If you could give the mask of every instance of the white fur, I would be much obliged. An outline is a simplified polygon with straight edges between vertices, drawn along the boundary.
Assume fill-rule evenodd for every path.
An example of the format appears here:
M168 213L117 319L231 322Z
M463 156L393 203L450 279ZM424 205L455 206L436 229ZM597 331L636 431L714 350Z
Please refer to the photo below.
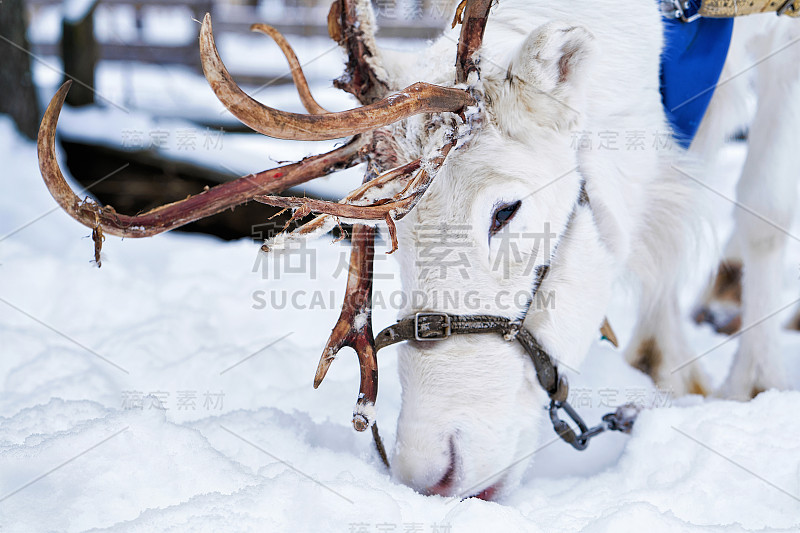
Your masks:
M719 394L726 397L748 399L754 391L787 387L780 357L780 328L783 314L774 314L787 303L780 300L780 285L787 231L791 227L797 199L797 172L796 157L800 134L800 65L796 60L800 42L800 25L791 19L759 16L737 19L734 28L734 39L722 78L731 80L717 91L691 150L708 159L725 138L749 123L749 151L737 189L737 202L742 206L734 209L735 230L726 248L728 258L740 259L744 265L741 341L730 372Z
M601 323L616 279L633 273L642 288L642 301L632 351L641 340L654 339L663 355L656 381L680 394L705 381L694 363L672 372L693 357L681 329L677 297L682 261L697 225L696 185L672 167L697 171L691 155L679 149L655 149L651 144L656 135L670 135L658 90L662 24L657 3L581 0L565 3L504 0L491 10L482 51L481 79L474 88L481 99L481 123L463 125L456 117L417 117L395 127L396 140L405 158L426 157L445 143L447 134L457 131L466 138L449 156L417 208L397 225L403 289L429 295L427 304L410 303L400 316L422 311L520 316L524 301L498 308L497 294L525 294L532 286L531 268L551 261L542 244L524 239L524 233L552 231L559 245L540 293L553 296L553 306L533 309L525 324L555 359L572 368L579 366ZM396 478L418 490L466 496L496 485L506 491L517 483L539 441L537 429L547 399L522 348L492 335L476 335L429 343L407 343L400 348L399 370L404 393L392 466ZM753 149L740 189L756 209L787 225L794 199L789 143L797 144L798 134L787 130L800 122L800 77L791 52L775 62L791 72L779 80L774 68L763 63L766 79L758 93L770 100L759 105L753 131ZM760 273L745 288L751 311L745 311L745 324L775 308L774 291L765 287L776 279L784 238L762 223L743 216L738 219L747 266ZM418 80L453 86L456 30L449 32L415 62L398 54L382 54L392 85L400 88ZM745 336L729 382L733 393L752 383L778 385L774 326L764 326ZM764 52L796 35L798 26L773 18L752 17L750 32L736 31L741 43L760 36ZM455 266L443 274L430 260L429 239L449 227L449 259L466 258L468 279ZM717 118L713 107L729 112L727 101L715 102L698 143L710 150L714 136L742 121L748 113ZM619 132L620 150L578 150L574 145L574 131ZM496 206L522 199L520 210L501 233L489 238L489 224ZM625 133L645 132L645 150L624 150ZM581 180L585 180L592 207L576 207ZM450 484L439 483L452 465L456 469ZM717 100L739 94L732 83ZM776 123L776 113L793 115ZM776 187L762 192L759 183ZM730 57L745 55L736 47ZM516 252L503 257L507 245ZM761 302L753 294L769 293ZM767 25L772 37L762 38ZM450 308L441 306L448 295Z

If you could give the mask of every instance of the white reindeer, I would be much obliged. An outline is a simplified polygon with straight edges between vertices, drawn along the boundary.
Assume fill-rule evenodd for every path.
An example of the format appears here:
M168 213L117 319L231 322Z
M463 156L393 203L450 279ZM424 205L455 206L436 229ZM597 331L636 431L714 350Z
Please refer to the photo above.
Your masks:
M629 362L649 374L657 385L680 395L711 392L682 331L677 289L701 224L698 202L702 190L688 176L701 176L697 160L676 150L575 150L573 131L645 131L651 139L668 130L658 86L662 23L656 4L503 1L491 12L482 49L481 78L486 100L484 124L469 146L450 157L415 210L398 225L403 290L429 293L428 302L443 301L445 293L462 297L453 314L493 313L515 318L522 309L498 310L496 295L524 293L532 288L531 260L540 266L550 260L526 234L558 234L550 271L539 290L555 295L555 306L532 310L525 323L554 359L578 369L602 321L615 281L633 273L640 289L639 321L625 354ZM393 465L394 476L418 490L448 495L497 494L496 488L513 486L528 464L524 461L505 471L535 443L546 397L522 348L499 337L483 335L401 345L399 365L403 394ZM779 293L786 228L790 227L798 182L791 148L800 140L800 63L789 49L756 66L758 104L750 131L750 150L737 194L745 209L737 209L735 237L745 267L743 323L754 326L744 331L736 358L720 394L746 400L762 390L787 387L780 363L779 320L763 320L780 308ZM800 39L800 23L771 14L737 19L731 51L718 90L692 151L708 159L723 140L746 122L742 101L753 76L735 76L762 59ZM452 268L444 278L421 257L425 228L471 228L453 248L469 254L469 281ZM452 76L445 52L455 35L446 35L413 64L398 62L392 71L400 87L424 71L426 80L445 85ZM402 145L411 155L437 143L417 125L409 125ZM519 208L496 232L497 213L519 202ZM579 206L569 223L583 179L591 206ZM497 269L495 258L508 243L513 251L503 269ZM479 294L467 302L464 283ZM407 307L401 317L431 309Z
M699 156L709 157L713 144L743 122L736 110L747 76L731 78L753 62L800 39L800 25L767 14L739 22L722 85L701 128L695 155L679 149L581 150L574 144L574 131L642 132L649 139L670 133L659 93L659 62L663 44L661 11L656 2L571 1L562 3L503 0L492 9L485 26L472 24L475 4L488 10L489 1L469 1L461 34L448 32L418 57L378 50L373 38L374 24L369 0L336 0L329 20L331 33L350 53L349 76L339 83L370 107L331 115L313 101L289 45L270 27L257 28L275 37L288 57L308 115L284 114L253 101L233 83L215 49L208 16L200 36L205 73L217 95L234 114L257 131L276 137L315 140L362 132L341 149L299 163L253 175L142 215L128 217L75 197L63 180L54 156L55 123L68 86L64 86L48 108L40 135L40 163L44 178L60 205L92 230L99 247L104 232L133 238L151 235L365 159L383 173L338 204L278 197L260 198L269 203L300 208L297 214L325 213L290 237L323 233L339 220L385 220L398 247L404 290L428 296L423 303L411 298L400 319L424 311L521 319L545 351L562 365L578 369L602 321L616 282L633 274L641 290L637 327L625 354L631 363L677 394L711 392L682 331L677 294L684 262L701 222L697 184L686 175L699 175ZM495 498L517 485L528 461L518 461L536 442L547 396L523 347L498 335L470 335L433 342L413 341L400 346L399 365L403 396L391 471L397 479L424 493ZM790 224L796 186L791 164L800 121L800 65L788 50L758 64L758 105L750 130L751 148L738 193L747 210L737 211L736 243L745 268L743 324L758 324L746 330L722 394L743 399L770 387L783 387L776 321L760 321L775 309L785 236L779 228ZM360 431L373 424L377 377L369 308L372 228L357 224L353 237L366 241L354 248L346 304L322 357L315 384L319 384L339 348L352 345L359 354L363 378L354 423ZM431 262L425 251L432 233L443 232L468 269L468 279ZM534 291L554 295L554 305L525 307ZM287 241L283 235L266 246L274 250ZM459 42L456 67L450 51Z
M722 75L725 82L718 87L691 150L704 161L711 160L725 140L735 133L749 127L748 155L737 186L736 199L739 205L734 211L735 228L726 247L716 286L712 285L703 304L707 317L721 332L734 332L740 325L745 327L731 370L719 393L722 397L746 400L769 388L784 389L788 387L780 356L781 316L776 314L787 303L780 300L780 282L787 240L794 215L797 192L798 170L791 153L798 147L800 131L800 65L796 46L800 38L800 26L791 20L763 15L736 19L732 44ZM790 322L790 327L800 330L800 312ZM744 286L738 287L740 275ZM739 312L742 296L745 303Z

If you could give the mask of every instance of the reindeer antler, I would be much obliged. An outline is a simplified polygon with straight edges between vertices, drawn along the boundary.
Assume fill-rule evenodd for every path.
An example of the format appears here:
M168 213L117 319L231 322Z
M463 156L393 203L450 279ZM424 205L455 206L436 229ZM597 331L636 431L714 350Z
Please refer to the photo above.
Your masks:
M378 384L377 363L372 330L371 315L372 274L375 229L356 223L353 228L351 260L343 309L320 359L314 383L315 389L321 383L338 352L345 346L351 346L356 352L361 366L361 379L360 392L353 419L355 430L363 431L372 425ZM456 142L454 138L442 148L426 169L419 170L412 183L391 199L379 199L366 206L352 204L362 198L371 187L368 176L363 186L340 203L294 198L263 196L256 200L278 206L299 208L295 215L303 216L312 212L318 212L339 217L364 220L384 220L389 228L392 240L392 253L397 247L394 220L400 219L413 208L425 192ZM368 43L375 43L370 35L365 36L359 28L375 26L370 24L358 24L357 9L364 6L348 0L335 0L329 15L329 29L331 36L348 50L348 75L338 86L352 93L364 104L383 94L378 90L388 86L366 59L373 55ZM464 13L465 19L458 48L456 70L458 83L465 82L470 72L478 70L474 56L481 44L491 2L468 0ZM323 215L295 231L295 236L319 231L328 221ZM342 28L355 28L348 39L342 32ZM408 176L407 172L395 171L399 175ZM400 196L411 188L407 196ZM417 165L415 161L407 165Z
M492 3L492 0L467 0L462 12L463 22L457 52L456 70L458 83L466 83L470 73L479 71L475 56L482 44L485 28Z
M243 123L262 134L272 137L293 140L329 140L374 130L421 113L456 112L474 103L474 99L462 90L441 87L424 83L416 83L378 102L343 112L307 115L284 112L264 105L248 96L233 80L219 56L213 36L210 15L206 13L200 35L201 59L205 75L213 91L226 108Z
M383 173L374 179L364 182L361 186L339 202L335 203L303 198L276 196L258 196L254 198L258 202L286 208L298 207L292 216L290 222L313 212L320 212L324 214L297 228L288 234L284 234L283 239L304 237L327 232L338 222L338 218L347 216L344 210L355 207L352 218L362 220L376 220L384 217L391 231L394 226L393 220L400 220L408 211L405 207L409 205L408 199L402 196L411 189L410 197L418 198L424 191L421 187L411 187L414 182L420 181L417 173L422 165L421 159L417 159ZM378 206L379 200L375 193L384 195L379 198L388 198L382 191L390 186L392 191L397 190L399 186L403 186L399 192L390 197L395 208L376 217L368 211ZM392 230L393 247L389 254L398 249L394 233ZM368 205L362 205L367 198L371 198ZM368 210L366 213L358 209ZM417 176L413 181L411 176Z
M145 213L132 216L117 213L112 207L101 207L91 200L78 198L66 182L57 162L55 140L56 124L72 81L66 81L54 96L44 114L38 137L38 153L41 173L47 187L60 206L77 221L90 228L99 228L106 233L120 237L137 238L153 236L223 211L251 200L258 195L282 190L357 164L364 159L363 149L368 145L369 138L355 137L348 143L328 153L307 158L300 162L253 174L221 184L182 200L155 208Z
M397 248L394 221L401 219L413 209L432 183L435 173L423 168L421 158L386 172L373 180L365 182L362 186L338 203L306 198L263 195L255 197L256 201L274 206L288 208L298 208L291 219L298 219L312 213L322 213L326 216L334 216L339 218L359 220L382 220L386 222L392 238L392 254ZM389 197L372 198L368 205L359 205L361 201L376 190L384 187L389 182L394 182L393 185L406 184L399 192ZM434 158L429 161L427 167L437 169L442 165L449 152L455 145L456 141L452 140L442 148ZM324 222L315 220L293 231L293 235L308 234ZM414 178L409 180L413 173Z
M363 104L371 104L383 98L389 91L389 86L386 80L386 74L378 63L378 52L373 32L375 23L370 0L333 0L328 16L328 31L331 38L342 46L348 56L345 73L342 77L333 82L336 87L353 95Z
M354 224L351 238L352 245L346 292L340 315L333 329L320 359L314 381L314 388L319 387L338 352L345 346L353 348L359 360L361 377L358 398L353 414L353 426L358 431L363 431L373 425L375 419L374 406L377 398L378 370L372 327L372 293L375 228L359 224ZM337 87L350 93L363 105L373 105L388 92L388 84L378 73L374 62L377 52L373 35L363 30L375 27L369 0L334 0L328 15L328 28L330 36L347 51L348 57L345 75L334 83ZM349 196L354 197L363 196L370 187L374 171L381 172L381 160L371 161L372 170L367 172L363 186ZM323 217L319 217L306 226L305 233L324 225L328 221ZM386 222L392 224L390 217Z
M55 127L71 82L65 83L56 94L45 112L38 138L40 169L46 185L60 206L79 222L93 229L96 258L105 233L125 237L145 237L161 233L254 199L299 208L298 213L315 211L325 213L294 233L305 235L330 227L333 217L386 220L396 250L394 223L415 207L457 141L451 139L430 161L414 160L387 171L397 157L383 147L380 132L376 130L418 114L447 112L460 113L477 101L468 91L418 82L390 96L386 73L380 67L373 32L375 25L369 0L334 0L328 19L329 34L349 53L345 75L334 84L354 95L363 107L330 114L314 100L295 54L283 36L269 25L254 25L252 29L269 35L277 42L288 62L302 102L309 115L279 111L254 100L235 84L220 58L213 38L210 15L204 17L200 38L201 59L207 80L222 103L241 121L260 133L283 139L323 140L355 135L347 144L330 152L225 183L188 198L133 216L118 214L111 206L101 207L88 199L82 200L69 188L55 158ZM361 386L353 421L356 430L363 431L374 422L373 408L377 393L377 368L371 322L372 270L375 228L359 224L353 227L352 249L345 302L319 364L314 385L319 386L337 352L344 346L354 347L361 365ZM365 183L339 204L264 196L366 160L369 164ZM490 0L467 0L457 58L457 81L462 82L479 67L473 57L481 45ZM381 196L380 190L400 191ZM392 182L395 188L382 189ZM355 205L369 200L369 205Z
M374 240L376 229L359 224L354 226L351 238L353 244L350 259L346 292L340 315L325 347L315 375L314 388L319 387L336 355L345 346L350 346L356 351L360 365L360 387L356 406L353 413L353 426L358 431L365 431L374 421L374 407L377 395L378 379L378 371L372 326L371 307L373 278Z
M306 79L299 61L294 51L285 38L278 30L266 24L253 24L250 29L264 34L272 38L282 51L289 65L294 83L296 87L302 103L307 111L312 114L324 114L329 112L321 107L312 96Z

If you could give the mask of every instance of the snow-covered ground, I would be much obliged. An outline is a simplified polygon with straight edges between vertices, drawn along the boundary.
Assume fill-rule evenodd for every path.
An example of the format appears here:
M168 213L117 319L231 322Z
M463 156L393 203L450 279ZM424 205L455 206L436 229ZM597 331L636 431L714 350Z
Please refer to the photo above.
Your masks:
M252 238L227 243L199 235L168 234L145 240L106 239L102 270L92 266L90 232L59 210L39 178L34 144L19 138L8 119L0 115L0 160L4 165L0 211L0 531L390 531L404 532L465 531L799 531L800 519L800 392L766 392L750 403L671 397L623 362L621 353L598 341L579 374L570 375L574 402L591 424L612 405L634 400L653 408L643 412L632 435L603 436L581 453L556 440L549 426L542 429L542 441L529 443L534 460L521 487L499 503L423 496L393 482L374 451L369 435L354 433L349 420L359 381L356 357L343 353L318 391L310 387L320 351L339 312L346 274L347 247L324 240L291 257L265 262ZM381 431L391 447L401 399L393 348L381 351L378 406ZM737 344L687 322L693 346L717 384L722 380ZM622 290L608 315L623 344L629 337L635 313L633 294ZM743 146L731 144L719 160L715 187L731 196L733 176L742 163ZM286 159L285 143L264 140L249 149L251 159L257 149L263 161L240 160L244 173L269 166L269 158ZM386 302L400 288L394 261L377 260L376 295ZM800 336L786 332L783 339L790 382L800 389ZM785 278L787 304L800 295L800 248L792 243ZM711 194L707 204L718 216L722 235L731 204ZM378 329L397 318L390 305L376 305L375 324ZM107 69L100 87L113 97L115 73ZM199 83L187 103L212 101ZM65 128L79 128L79 115L65 112ZM85 131L111 122L83 117ZM313 151L306 145L289 154L293 158ZM330 179L339 193L351 184ZM320 86L321 101L337 101ZM41 67L36 76L43 85L49 84ZM687 300L697 287L687 286Z

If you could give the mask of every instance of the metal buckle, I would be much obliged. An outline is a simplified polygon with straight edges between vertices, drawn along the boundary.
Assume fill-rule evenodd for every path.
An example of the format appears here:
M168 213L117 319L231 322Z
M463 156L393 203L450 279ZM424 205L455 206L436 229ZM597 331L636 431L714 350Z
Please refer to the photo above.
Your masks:
M606 427L602 425L589 428L578 414L568 402L551 400L549 411L550 418L555 431L559 436L563 440L577 450L582 451L587 447L591 438L604 431ZM558 413L558 409L563 409L569 417L578 427L578 432L572 429L567 422L559 418Z
M693 15L687 15L692 9L691 1L681 0L672 0L672 5L673 9L672 13L673 17L680 20L685 23L691 23L702 17L696 10Z
M418 341L432 341L444 339L451 335L451 318L447 313L439 312L420 312L415 314L414 323L414 329L415 339ZM433 337L422 337L420 334L420 317L440 317L444 319L444 325L442 333Z
M777 11L777 16L785 15L786 13L791 11L793 14L795 11L794 5L796 0L787 0Z

